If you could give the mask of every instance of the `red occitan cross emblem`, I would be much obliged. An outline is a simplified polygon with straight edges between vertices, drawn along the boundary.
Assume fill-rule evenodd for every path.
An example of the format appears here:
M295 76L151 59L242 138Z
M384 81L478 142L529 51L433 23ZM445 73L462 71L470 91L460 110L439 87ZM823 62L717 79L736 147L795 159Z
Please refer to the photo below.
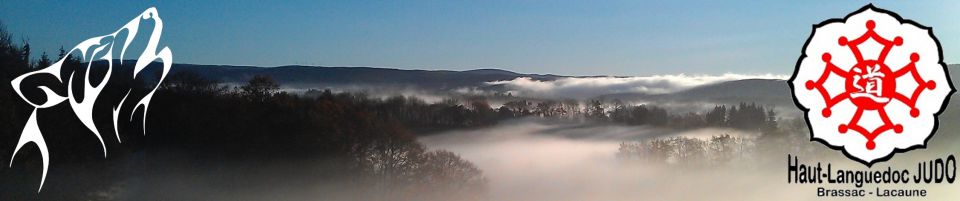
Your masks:
M829 52L822 54L822 60L826 63L826 67L817 81L809 80L804 84L807 90L818 90L827 106L821 111L822 117L830 117L832 107L844 100L848 99L858 108L848 123L839 125L838 130L842 135L851 130L855 131L868 139L865 145L868 150L873 150L876 146L874 139L884 132L892 129L897 134L903 133L903 126L890 120L885 107L892 100L900 101L911 108L909 114L915 118L921 113L915 105L918 98L924 90L931 90L935 88L937 83L932 80L924 81L916 69L916 62L920 60L920 56L914 51L909 57L910 62L894 72L886 65L885 60L891 49L904 43L903 38L899 36L889 40L878 35L874 30L876 23L872 20L868 20L865 25L868 31L855 39L851 40L844 36L839 37L838 41L839 45L848 47L858 62L847 70L839 67L831 62L832 57ZM884 124L871 131L858 124L863 112L868 110L876 110ZM884 46L877 59L864 59L858 46L868 40L871 39ZM845 79L844 93L831 97L824 85L831 73ZM897 78L909 74L918 85L909 96L896 91Z

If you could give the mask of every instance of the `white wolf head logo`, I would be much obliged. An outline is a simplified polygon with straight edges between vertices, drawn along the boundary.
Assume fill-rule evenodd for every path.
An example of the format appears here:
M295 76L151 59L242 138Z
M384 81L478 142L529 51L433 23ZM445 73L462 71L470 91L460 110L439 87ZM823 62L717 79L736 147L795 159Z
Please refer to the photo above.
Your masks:
M13 166L13 159L24 145L33 142L39 147L42 158L43 170L39 191L42 187L45 180L49 164L49 155L47 147L37 121L37 110L57 105L68 100L71 108L82 123L93 132L100 142L105 156L107 152L101 133L93 122L93 108L98 96L111 78L114 66L114 47L120 47L118 58L122 65L124 55L128 47L137 35L142 21L153 21L154 27L147 42L145 49L137 59L133 73L134 78L137 74L146 73L145 69L152 61L159 60L163 64L157 86L151 89L142 99L133 101L138 101L130 115L131 119L137 109L142 108L145 122L145 117L151 98L169 71L173 62L171 50L166 47L159 48L158 45L162 31L163 23L155 8L148 8L141 14L113 33L88 39L80 43L70 50L68 54L78 53L86 63L88 69L85 75L70 74L66 79L66 85L61 87L67 87L67 96L62 96L56 93L48 86L37 86L46 96L45 102L39 103L31 102L22 92L21 85L24 79L33 76L53 76L63 85L65 80L61 76L61 67L66 59L65 57L50 66L22 75L11 81L14 89L20 97L34 107L31 115L26 123L9 165ZM96 85L92 84L89 69L94 62L92 61L104 60L109 64L103 80ZM116 133L118 142L120 138L117 126L120 115L120 106L115 106L113 110L114 133ZM82 86L82 100L78 98L72 89L78 85ZM82 76L82 83L74 83L73 76ZM120 105L129 98L130 91L129 89L121 101ZM118 40L125 37L123 41Z

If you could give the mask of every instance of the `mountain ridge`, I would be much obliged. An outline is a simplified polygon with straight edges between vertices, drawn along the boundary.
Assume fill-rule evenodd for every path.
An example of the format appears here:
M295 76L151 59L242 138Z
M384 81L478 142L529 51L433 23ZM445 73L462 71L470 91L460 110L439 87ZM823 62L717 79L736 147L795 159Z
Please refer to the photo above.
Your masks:
M568 76L548 74L532 74L518 73L501 69L485 68L459 71L449 70L415 70L373 67L338 67L289 65L273 67L189 64L174 64L171 73L190 71L211 79L226 83L240 84L244 83L255 75L269 75L284 86L298 88L322 88L344 86L373 86L412 87L428 90L457 90L465 87L500 92L509 90L505 86L488 84L493 81L511 80L522 77L528 77L536 81L551 81L563 78L620 77L625 76ZM741 79L697 86L671 93L657 94L633 93L616 93L587 98L656 101L709 101L728 104L744 101L775 105L792 105L791 92L785 80L775 79ZM960 64L947 65L948 70L960 68ZM952 79L954 86L960 86L960 79Z

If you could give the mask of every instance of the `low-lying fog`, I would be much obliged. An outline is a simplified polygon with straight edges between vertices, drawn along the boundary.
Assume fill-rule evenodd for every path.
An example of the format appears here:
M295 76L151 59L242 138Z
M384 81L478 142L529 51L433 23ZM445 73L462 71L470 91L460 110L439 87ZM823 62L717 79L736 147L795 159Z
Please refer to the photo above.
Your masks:
M447 132L420 138L429 149L444 149L452 151L477 165L489 180L490 200L823 200L815 196L818 185L806 184L786 184L786 163L767 164L764 168L753 165L740 165L724 168L694 168L679 170L669 166L653 166L618 160L616 156L621 141L670 136L705 137L722 134L746 137L756 135L725 129L702 129L683 131L609 125L592 125L576 123L551 123L534 120L521 120L502 123L495 127L476 130ZM924 186L934 193L931 198L947 198L952 193L943 186ZM853 188L846 185L825 185L834 188ZM850 164L844 167L859 167ZM908 185L898 187L920 187Z

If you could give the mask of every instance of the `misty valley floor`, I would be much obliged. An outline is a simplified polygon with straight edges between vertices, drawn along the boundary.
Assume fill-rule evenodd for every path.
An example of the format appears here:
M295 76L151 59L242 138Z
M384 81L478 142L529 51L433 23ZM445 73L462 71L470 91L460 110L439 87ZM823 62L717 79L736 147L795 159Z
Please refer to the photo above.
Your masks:
M454 131L423 137L419 140L431 149L444 149L452 151L475 163L490 180L490 200L824 200L815 196L818 185L787 184L785 177L785 163L762 164L731 167L701 168L677 170L669 167L634 164L619 160L615 157L619 143L626 139L641 139L663 135L706 136L718 132L732 132L713 129L673 132L642 127L632 127L608 125L582 127L528 120L501 123L495 127L477 130ZM946 198L957 195L954 191L943 189L948 186L925 186L933 193L927 199ZM592 137L575 137L587 133ZM823 185L830 187L845 187L841 185Z

